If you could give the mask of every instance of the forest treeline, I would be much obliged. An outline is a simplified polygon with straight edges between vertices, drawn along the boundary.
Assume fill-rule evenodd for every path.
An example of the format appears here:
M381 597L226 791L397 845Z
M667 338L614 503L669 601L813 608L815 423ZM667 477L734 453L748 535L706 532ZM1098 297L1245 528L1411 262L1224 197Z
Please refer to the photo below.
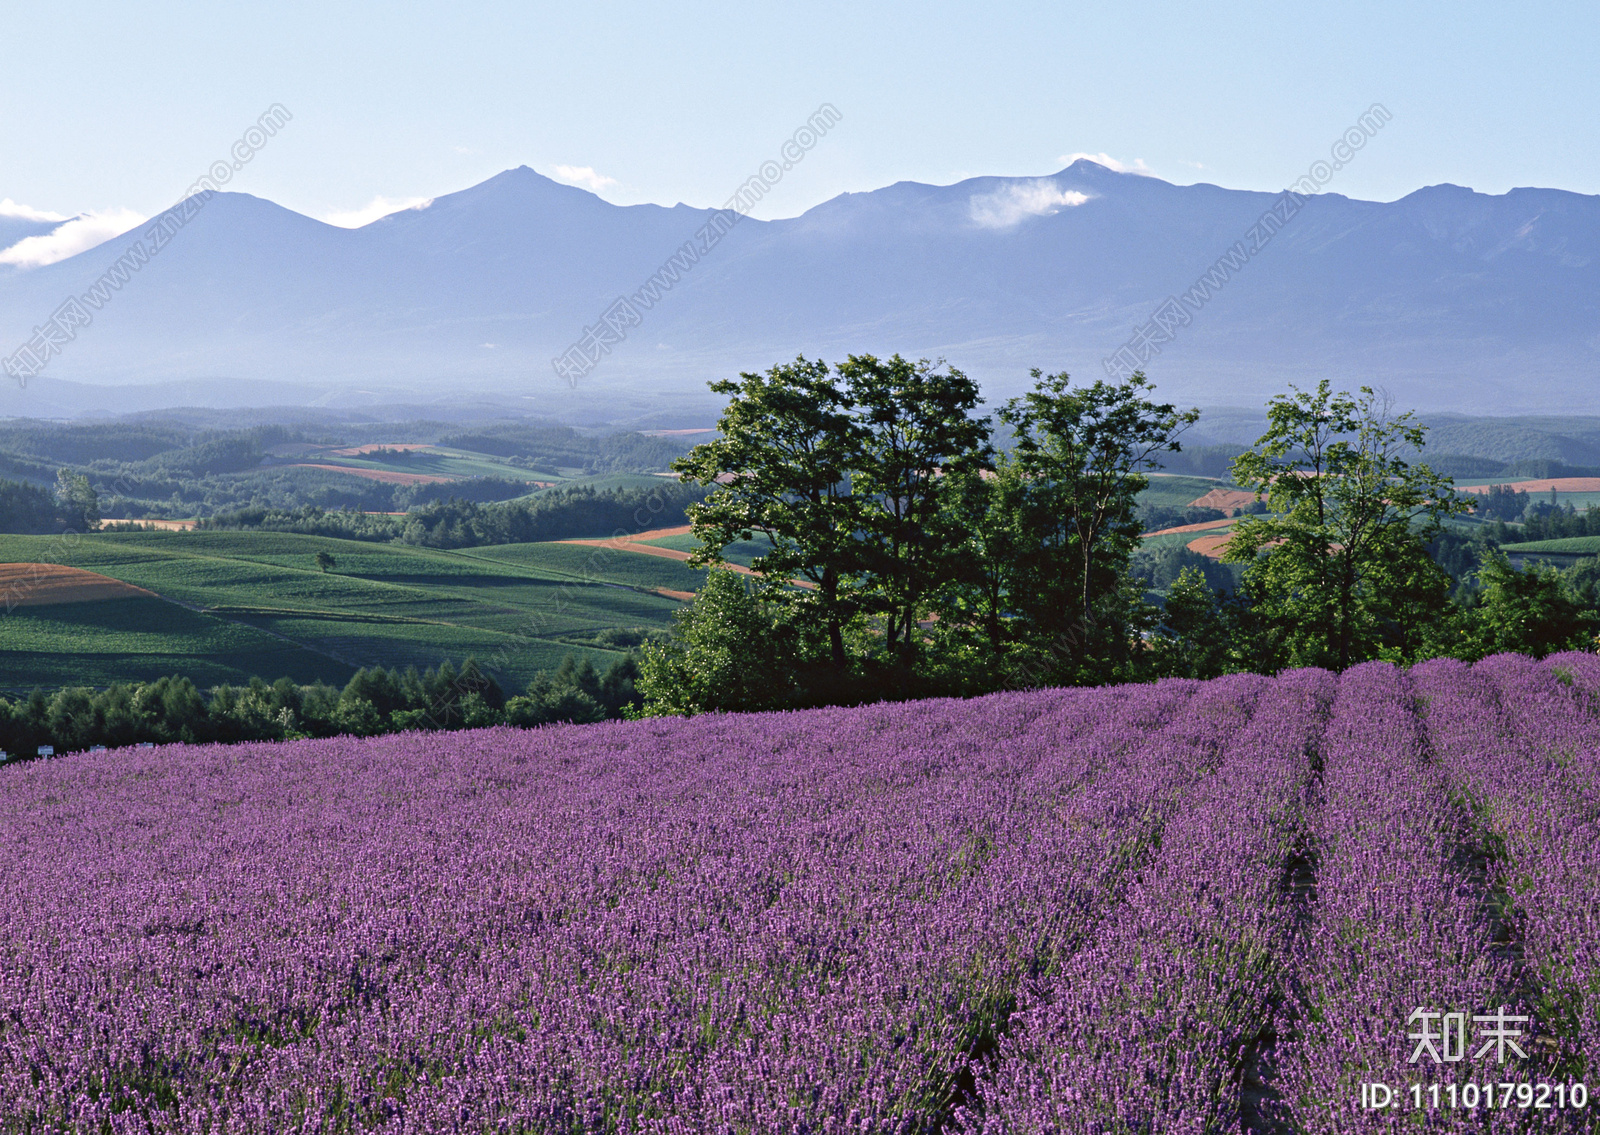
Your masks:
M188 678L177 675L143 683L116 683L108 688L70 687L16 699L0 698L0 749L9 761L35 758L43 746L60 753L149 743L274 741L341 735L371 736L390 732L448 730L506 724L528 727L555 722L595 722L637 711L642 700L636 689L638 662L631 651L601 672L588 660L569 654L554 672L541 672L521 694L510 695L470 657L458 667L447 661L424 671L375 668L358 670L342 689L322 682L304 686L284 677L270 683L258 677L245 686L222 685L203 692ZM612 631L622 648L637 645L642 635Z
M443 548L457 548L611 535L619 531L635 533L658 527L678 526L687 522L686 507L705 496L705 490L667 480L658 486L599 489L584 485L546 490L530 497L489 505L454 499L420 507L398 516L306 507L296 510L252 508L225 512L198 522L198 530L265 530Z
M977 385L954 368L860 355L837 365L801 360L711 385L729 399L717 439L693 449L673 469L712 493L687 511L702 548L692 562L718 567L721 547L759 533L772 543L756 581L715 570L667 642L647 648L641 681L647 712L676 713L773 708L1046 685L1095 684L1307 666L1341 669L1372 658L1405 663L1445 655L1470 659L1505 650L1532 653L1593 645L1600 622L1600 560L1567 570L1513 567L1497 549L1514 511L1525 537L1595 532L1600 513L1578 514L1501 489L1480 500L1457 492L1450 477L1421 461L1427 429L1369 390L1293 389L1269 401L1266 433L1229 463L1229 478L1258 499L1233 525L1221 565L1183 549L1140 554L1140 533L1153 518L1136 506L1149 472L1171 464L1198 412L1155 401L1146 377L1083 385L1035 370L1035 388L997 410L1013 445L997 450L991 418L979 418ZM1500 518L1475 537L1448 522L1476 508L1495 510Z
M665 480L659 485L598 489L588 485L549 489L534 495L488 505L457 498L420 506L400 515L374 514L352 509L330 510L308 505L293 509L252 506L222 512L196 522L198 531L262 530L442 548L457 548L632 533L687 523L686 507L706 495L703 489ZM86 476L63 470L54 494L37 486L0 480L0 532L29 533L93 530L103 514L98 495Z

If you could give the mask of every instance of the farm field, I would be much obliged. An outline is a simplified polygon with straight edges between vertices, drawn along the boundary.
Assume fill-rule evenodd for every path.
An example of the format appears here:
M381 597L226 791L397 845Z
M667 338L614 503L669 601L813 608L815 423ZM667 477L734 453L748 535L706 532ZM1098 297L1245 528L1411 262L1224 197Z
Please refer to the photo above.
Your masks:
M1226 490L1236 488L1229 483L1218 479L1178 474L1158 474L1149 476L1149 485L1138 497L1138 505L1145 506L1183 508L1214 490Z
M1172 546L1187 546L1195 542L1197 538L1197 534L1193 532L1164 532L1147 535L1142 538L1139 546L1141 550L1152 551ZM1220 526L1218 531L1225 534L1229 530Z
M1555 491L1556 502L1561 505L1570 505L1579 512L1593 505L1600 505L1600 477L1508 481L1504 478L1458 480L1455 485L1461 492L1477 494L1487 493L1490 486L1500 484L1510 485L1511 489L1528 492L1531 499L1550 500L1551 490Z
M1238 522L1237 516L1224 519L1179 526L1144 534L1141 539L1140 548L1144 550L1156 550L1171 546L1183 546L1194 552L1219 560L1224 547L1231 535L1231 530Z
M1501 545L1502 549L1508 553L1536 553L1543 552L1585 555L1600 555L1600 536L1583 536Z
M378 468L326 463L294 463L284 467L298 469L310 469L345 474L385 483L409 485L414 484L449 483L457 478L446 476Z
M1546 494L1553 490L1559 494L1600 494L1600 477L1577 477L1511 480L1502 477L1461 479L1456 481L1457 486L1466 492L1483 493L1492 485L1507 485L1514 490Z
M1571 1085L1597 1079L1600 848L1589 832L1600 796L1600 657L1569 655L1318 671L774 714L88 754L0 769L0 830L14 861L0 904L9 1015L0 1034L0 1113L15 1130L917 1131L1369 1131L1592 1130L1592 1099L1577 1109ZM1461 1062L1407 1061L1418 1003L1434 1013L1507 1014L1525 1057L1484 1055L1475 1021ZM1485 1107L1478 1083L1560 1084L1564 1108ZM1448 1086L1473 1104L1412 1115L1410 1084ZM1362 1109L1362 1083L1392 1084L1404 1102L1386 1115Z
M575 539L560 542L568 545L595 548L602 554L636 560L665 560L679 564L684 571L693 574L684 577L684 583L693 585L680 590L663 587L659 593L683 600L691 599L704 577L704 569L690 568L686 562L699 543L689 532L689 525L641 533L638 539L585 540ZM763 536L760 540L736 541L724 549L725 562L732 571L752 576L759 574L749 566L756 556L765 554L771 546ZM815 583L807 579L795 578L790 581L793 585L804 588L816 587Z
M161 598L24 607L8 615L6 649L0 652L0 688L19 690L48 685L152 678L175 671L214 681L244 681L253 675L343 681L360 665L432 667L445 658L494 659L504 681L517 688L576 648L601 664L619 655L590 645L598 634L612 628L666 629L679 603L656 590L693 591L701 575L678 564L555 544L515 545L455 552L279 533L273 532L104 533L78 539L68 548L49 537L0 536L0 564L67 563L152 592ZM315 567L318 550L334 555L338 567L327 574Z
M760 535L749 541L736 541L723 549L723 556L730 563L748 568L755 558L770 551L770 542ZM640 542L687 553L697 550L700 542L687 532L641 539Z
M697 590L704 579L704 572L674 560L625 552L610 542L576 543L563 542L489 546L462 550L459 555L528 569L577 580L598 572L609 583L645 589Z
M276 464L342 470L358 475L394 474L409 477L423 477L436 481L460 480L475 477L491 477L549 483L562 478L547 473L538 474L482 454L436 446L397 444L389 446L374 444L352 447L329 447L313 449L292 456L277 459ZM405 457L377 452L385 449L406 451Z
M174 674L188 676L200 686L246 682L251 675L286 676L304 684L320 680L343 684L354 669L313 650L280 639L254 626L191 610L158 598L135 598L43 606L21 606L3 617L4 647L0 651L0 690L22 695L33 689L77 685L107 686L116 682L147 681Z

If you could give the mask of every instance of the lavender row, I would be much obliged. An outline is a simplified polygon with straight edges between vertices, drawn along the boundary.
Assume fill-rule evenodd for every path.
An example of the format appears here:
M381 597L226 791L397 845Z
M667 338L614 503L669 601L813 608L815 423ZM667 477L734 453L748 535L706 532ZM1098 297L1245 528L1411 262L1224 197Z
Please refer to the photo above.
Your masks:
M980 1081L983 1107L967 1115L968 1129L986 1132L1237 1131L1242 1119L1262 1119L1254 1062L1271 1031L1275 1000L1280 996L1292 915L1285 877L1301 835L1308 752L1315 744L1336 682L1322 671L1303 671L1272 681L1242 675L1212 685L1228 699L1190 711L1210 718L1222 759L1215 774L1195 784L1182 809L1164 826L1160 851L1096 942L1035 988L996 1061Z
M1371 1130L1406 1121L1441 1130L1527 1126L1522 1114L1378 1115L1359 1107L1360 1081L1412 1079L1408 1010L1563 1005L1593 1040L1595 905L1599 661L1574 657L1541 667L1498 658L1476 669L1359 667L1338 681L1318 672L750 717L85 756L12 770L0 782L0 833L14 867L0 879L0 1130L79 1130L980 1131L1223 1130L1278 1117L1304 1132ZM1527 965L1496 939L1515 895ZM1314 900L1285 884L1301 850L1314 870Z
M255 1131L333 1127L406 1130L918 1130L953 1105L1024 974L1046 971L1086 942L1142 863L1157 825L1203 768L1188 682L1149 687L788 715L230 748L184 748L80 758L11 771L0 788L0 810L16 870L0 878L0 994L11 1011L0 1031L0 1128Z
M1428 1027L1439 1034L1444 1012L1475 1011L1499 1002L1507 983L1508 964L1491 949L1492 927L1482 900L1482 887L1462 858L1463 816L1451 803L1445 774L1432 760L1407 675L1386 664L1372 662L1344 673L1321 752L1320 802L1312 814L1315 896L1308 932L1296 941L1294 979L1297 990L1293 1040L1285 1045L1280 1089L1295 1126L1307 1135L1392 1130L1398 1122L1416 1130L1461 1131L1477 1129L1480 1115L1463 1109L1410 1110L1410 1084L1447 1086L1470 1077L1469 1066L1411 1061L1423 1022L1410 1016L1417 1010L1439 1014ZM1369 1107L1371 1083L1381 1083L1401 1095L1401 1112Z
M1595 712L1600 666L1593 656L1569 655L1537 663L1515 656L1494 656L1471 668L1443 659L1418 670L1418 684L1427 693L1430 730L1437 735L1440 758L1483 827L1495 854L1489 865L1491 892L1506 930L1506 950L1517 966L1517 983L1533 1020L1522 1027L1537 1034L1523 1065L1527 1076L1585 1083L1599 1067L1590 1054L1600 1051L1600 899L1594 884L1600 870L1600 719ZM1559 1126L1578 1117L1551 1115L1546 1124Z

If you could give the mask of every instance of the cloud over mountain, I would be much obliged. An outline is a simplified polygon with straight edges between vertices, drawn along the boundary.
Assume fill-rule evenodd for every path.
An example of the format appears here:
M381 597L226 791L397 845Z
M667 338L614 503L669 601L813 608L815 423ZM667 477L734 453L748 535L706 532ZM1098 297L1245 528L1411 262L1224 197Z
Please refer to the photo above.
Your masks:
M991 193L973 197L970 202L970 210L973 221L980 226L990 228L1009 228L1027 217L1052 215L1064 207L1078 206L1090 199L1086 194L1073 190L1062 190L1046 178L1032 181L1013 182Z
M21 268L34 268L56 263L92 249L141 225L147 218L142 214L123 208L85 213L73 218L62 218L21 207L13 213L6 213L0 207L0 214L30 221L58 220L62 222L45 234L27 236L13 244L0 250L0 263ZM12 205L9 198L3 204Z
M384 217L403 210L425 208L433 202L431 198L414 197L393 199L377 195L367 205L353 210L327 212L320 218L330 225L345 228L360 228Z

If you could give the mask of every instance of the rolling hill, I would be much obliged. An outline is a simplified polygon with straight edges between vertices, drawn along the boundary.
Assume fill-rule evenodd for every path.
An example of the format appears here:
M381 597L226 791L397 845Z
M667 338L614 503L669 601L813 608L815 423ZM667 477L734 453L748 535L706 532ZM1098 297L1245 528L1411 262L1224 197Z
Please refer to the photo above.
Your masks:
M674 561L562 544L531 544L449 551L280 534L274 532L105 532L65 546L54 536L0 536L0 564L67 563L154 593L86 602L14 605L5 617L6 649L0 652L0 689L25 691L33 687L148 679L177 672L203 685L282 676L343 682L358 666L430 666L474 654L510 688L521 688L538 670L553 668L568 651L593 654L599 662L619 655L602 644L604 632L616 629L665 630L680 602L657 593L695 591L703 574ZM319 550L334 555L337 567L326 574L315 567Z

